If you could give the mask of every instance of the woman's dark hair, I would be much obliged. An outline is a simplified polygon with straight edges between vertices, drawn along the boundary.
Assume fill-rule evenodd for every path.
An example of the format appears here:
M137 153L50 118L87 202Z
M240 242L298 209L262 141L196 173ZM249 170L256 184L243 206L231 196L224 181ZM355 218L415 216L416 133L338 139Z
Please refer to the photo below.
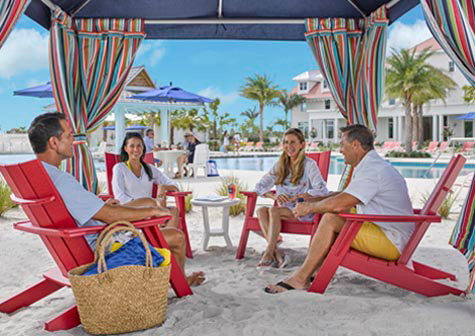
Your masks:
M152 172L149 166L144 162L145 150L145 144L143 139L140 133L136 132L128 132L125 136L124 140L121 147L120 159L123 163L129 160L129 156L127 152L126 153L125 148L129 139L136 138L140 140L142 144L143 148L143 151L141 156L140 157L140 162L142 165L146 173L149 178L149 180L152 180Z

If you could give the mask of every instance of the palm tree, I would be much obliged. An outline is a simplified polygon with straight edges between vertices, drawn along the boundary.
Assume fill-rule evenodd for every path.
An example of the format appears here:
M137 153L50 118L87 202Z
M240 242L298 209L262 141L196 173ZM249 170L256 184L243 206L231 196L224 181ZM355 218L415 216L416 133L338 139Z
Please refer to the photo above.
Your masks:
M275 124L273 125L282 126L284 132L288 127L287 126L287 120L285 119L278 118L274 123Z
M246 98L258 101L259 105L260 126L259 131L259 137L261 142L264 142L263 127L264 129L263 120L264 107L267 105L272 105L275 99L279 93L278 86L273 84L271 80L265 75L254 74L256 75L253 77L246 77L244 85L240 89L240 95Z
M411 111L411 107L415 93L422 87L428 72L433 71L434 67L426 63L426 60L435 53L427 48L417 54L415 49L410 50L406 49L402 49L398 52L393 50L392 55L387 60L388 67L387 71L385 92L387 97L390 99L398 98L402 100L405 108L405 126L406 131L405 142L406 153L412 152L412 141L413 125Z
M256 111L256 107L251 108L253 109L250 108L240 113L240 115L244 116L248 118L252 125L254 125L254 120L259 116L259 112Z
M295 107L300 105L305 102L305 98L304 97L297 94L295 94L289 95L287 91L284 89L279 93L278 98L276 105L282 106L284 110L286 123L284 126L285 129L289 128L288 115L289 111L290 111Z
M425 74L422 77L423 79L414 94L413 99L413 114L416 139L420 148L422 146L423 138L423 105L433 99L441 99L445 105L445 101L447 90L455 88L456 84L453 80L438 68L424 69Z

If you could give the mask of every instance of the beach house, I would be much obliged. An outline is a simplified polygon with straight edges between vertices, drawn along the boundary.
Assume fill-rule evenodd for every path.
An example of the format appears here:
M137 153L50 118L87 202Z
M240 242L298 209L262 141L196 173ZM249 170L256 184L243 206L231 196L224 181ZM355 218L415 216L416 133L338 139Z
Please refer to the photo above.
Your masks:
M472 105L465 103L463 99L464 93L462 87L469 84L463 75L437 43L433 37L413 47L418 52L429 47L436 52L428 60L429 64L444 71L456 84L456 88L447 92L445 103L441 100L433 100L424 105L423 118L424 140L437 141L444 141L450 133L454 137L474 137L474 120L455 120L456 117L475 111ZM327 84L319 70L310 70L291 78L297 83L290 93L301 95L306 98L306 102L292 109L291 114L291 126L300 128L307 131L309 136L313 139L325 143L338 143L338 129L346 124L346 121L338 110ZM405 126L404 107L401 101L394 99L384 99L378 114L377 142L389 141L404 141L405 133Z

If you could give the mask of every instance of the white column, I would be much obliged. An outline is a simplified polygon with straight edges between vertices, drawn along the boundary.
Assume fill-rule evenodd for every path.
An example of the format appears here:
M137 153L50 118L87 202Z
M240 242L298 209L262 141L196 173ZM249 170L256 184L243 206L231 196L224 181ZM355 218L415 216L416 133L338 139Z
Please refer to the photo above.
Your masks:
M403 116L399 116L397 117L398 123L398 130L397 139L396 141L402 142L403 140L403 128L404 130L403 121Z
M438 118L439 118L438 127L438 137L439 141L443 141L443 134L442 136L443 128L443 115L439 115Z
M125 111L122 107L116 106L115 108L114 106L115 114L115 153L119 153L123 140L125 136Z
M438 141L438 137L437 126L438 126L437 121L437 115L433 115L432 118L432 141Z
M338 143L338 134L339 130L338 123L338 118L335 118L334 121L334 132L333 143L336 144Z
M160 138L163 146L165 141L166 142L166 146L170 146L169 140L170 142L169 135L169 113L168 109L161 109L160 112L161 119L160 124Z

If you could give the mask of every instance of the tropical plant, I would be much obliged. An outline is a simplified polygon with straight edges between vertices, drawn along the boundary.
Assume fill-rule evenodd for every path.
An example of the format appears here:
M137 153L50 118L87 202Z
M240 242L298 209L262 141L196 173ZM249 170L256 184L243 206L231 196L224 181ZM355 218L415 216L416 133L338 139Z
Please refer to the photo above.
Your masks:
M461 191L461 187L455 192L449 192L443 202L438 211L438 213L442 218L446 219L450 216L451 210L453 206L458 199L458 197ZM425 204L429 198L430 194L431 193L427 192L421 195L421 202Z
M220 102L220 98L216 98L213 102L209 103L208 106L204 106L203 109L205 114L209 116L213 116L213 120L209 119L210 123L210 130L212 135L212 139L217 139L217 129L218 117L219 115L218 110ZM210 110L212 111L208 111L208 107Z
M464 92L464 94L463 98L466 103L471 103L475 102L475 88L471 86L467 85L464 85L462 88Z
M3 180L0 180L0 216L3 216L4 213L9 210L16 206L11 199L11 195L12 193L10 188L7 183Z
M282 126L284 132L288 127L287 126L287 121L288 120L279 118L275 120L273 124L277 126Z
M247 190L248 188L246 184L240 181L238 177L234 176L226 176L221 179L221 184L217 187L216 192L219 195L224 196L228 196L228 187L231 183L235 184L236 188L236 198L240 198L240 203L234 206L230 207L230 216L236 216L241 213L245 213L246 209L245 195L241 194L241 190Z
M246 77L244 85L241 86L240 91L241 96L248 99L255 100L259 103L259 113L260 119L259 134L259 138L262 143L264 139L263 131L264 127L263 123L264 107L275 103L274 99L278 97L279 93L278 86L273 84L271 80L265 75L254 74L256 75L253 77Z
M406 131L405 142L405 148L407 153L412 152L412 140L413 126L411 108L414 96L424 85L426 81L425 77L428 72L435 70L434 67L426 63L426 60L434 54L428 47L420 52L416 53L416 49L402 49L398 52L393 49L392 54L387 60L388 69L387 67L385 92L388 99L393 99L398 98L402 100L405 110L405 126Z
M287 91L284 89L284 90L280 91L276 105L280 106L284 109L285 117L286 125L285 123L284 129L290 128L289 127L288 114L293 108L300 105L305 102L305 98L302 96L295 94L293 94L289 95Z
M255 119L259 116L259 112L256 111L256 107L251 108L253 109L249 108L241 113L241 115L247 117L249 121L250 121L253 126L254 124Z

